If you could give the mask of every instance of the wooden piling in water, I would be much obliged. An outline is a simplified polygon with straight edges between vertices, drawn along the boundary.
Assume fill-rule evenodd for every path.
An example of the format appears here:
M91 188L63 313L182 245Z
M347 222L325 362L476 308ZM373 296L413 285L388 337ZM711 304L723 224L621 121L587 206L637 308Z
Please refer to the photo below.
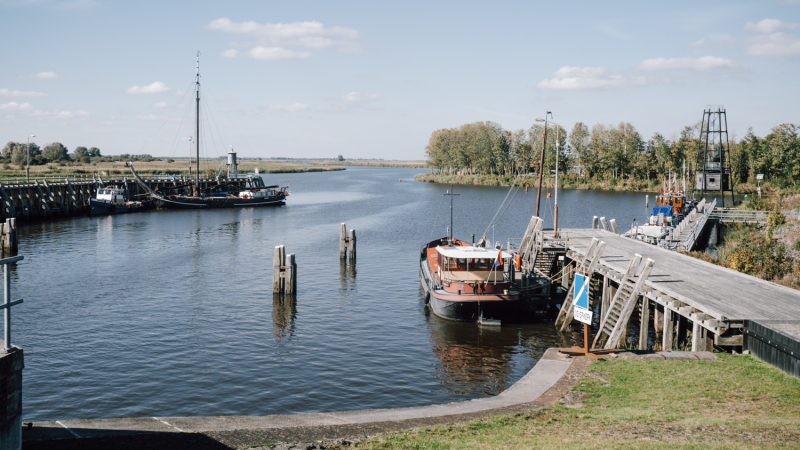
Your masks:
M283 260L281 254L281 250L283 246L275 246L275 252L273 262L273 293L279 293L282 291L281 286L281 268L283 264Z
M608 222L605 217L601 217L600 220L602 227L605 231L609 231L609 227Z
M340 259L345 259L347 255L347 235L346 224L342 222L340 233L340 245L339 249L340 255Z
M597 229L598 227L598 218L597 216L593 216L592 223L592 227L593 229Z
M281 245L275 247L275 252L273 260L273 293L276 294L284 293L289 294L295 294L297 290L296 277L297 279L297 268L294 254L286 254L285 247Z
M355 261L356 259L356 231L353 229L351 229L350 232L348 245L349 249L349 260L351 261Z
M297 271L296 268L295 255L293 254L286 255L285 268L285 284L285 294L296 294L296 275Z

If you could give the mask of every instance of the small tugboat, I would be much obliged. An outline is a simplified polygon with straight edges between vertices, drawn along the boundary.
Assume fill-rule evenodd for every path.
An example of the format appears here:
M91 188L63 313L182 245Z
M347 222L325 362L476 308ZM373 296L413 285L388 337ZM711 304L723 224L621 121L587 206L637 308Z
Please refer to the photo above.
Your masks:
M420 273L421 283L432 311L439 317L460 321L496 321L519 309L521 296L512 283L514 270L510 268L512 255L499 249L488 249L474 246L466 242L450 237L444 237L430 242L422 247L420 255Z
M94 216L125 213L140 211L144 209L143 203L138 201L130 201L126 199L125 189L121 187L104 187L99 189L96 198L90 198L90 215Z

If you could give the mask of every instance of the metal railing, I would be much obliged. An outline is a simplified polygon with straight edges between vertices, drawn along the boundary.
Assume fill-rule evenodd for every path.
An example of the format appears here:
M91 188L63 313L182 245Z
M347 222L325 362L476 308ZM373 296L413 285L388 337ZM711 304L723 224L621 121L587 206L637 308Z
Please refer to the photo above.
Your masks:
M17 256L9 258L0 259L0 264L3 265L4 293L4 303L0 305L0 309L4 310L4 346L6 347L3 349L7 352L12 349L11 342L11 306L17 305L23 303L22 298L11 302L10 286L11 288L9 264L23 260L25 256Z
M712 214L711 218L723 222L765 223L767 222L769 214L773 211L765 211L745 210L725 208L716 208ZM779 211L788 218L794 218L800 220L800 210L794 210L790 211Z

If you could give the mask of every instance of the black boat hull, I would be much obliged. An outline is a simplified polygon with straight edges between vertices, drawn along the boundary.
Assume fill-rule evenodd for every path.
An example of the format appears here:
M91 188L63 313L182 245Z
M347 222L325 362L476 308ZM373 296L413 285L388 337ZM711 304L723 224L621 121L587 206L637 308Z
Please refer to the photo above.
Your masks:
M138 202L130 204L116 205L109 201L98 200L94 198L90 198L90 215L95 216L127 213L140 211L144 210L144 205Z
M285 196L277 196L270 198L245 199L233 197L208 197L204 198L171 196L160 198L160 203L159 207L171 209L206 209L229 208L256 207L277 206L281 206L285 204Z
M426 267L427 261L422 260L421 264L420 273L421 284L425 293L426 302L434 314L445 319L466 322L476 322L482 319L495 319L502 320L511 317L520 312L522 303L519 293L512 293L501 295L479 295L463 294L457 295L436 289L430 274L429 266Z

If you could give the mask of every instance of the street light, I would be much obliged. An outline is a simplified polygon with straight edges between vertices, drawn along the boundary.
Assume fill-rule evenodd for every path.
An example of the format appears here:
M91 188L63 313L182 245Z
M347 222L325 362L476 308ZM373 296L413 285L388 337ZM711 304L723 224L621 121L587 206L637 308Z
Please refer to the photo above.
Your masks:
M26 166L26 182L29 182L29 171L30 151L30 139L31 137L35 137L35 135L29 135L27 139L28 141L27 146L26 157L27 161Z
M551 121L548 125L556 125L556 196L554 204L555 210L555 216L554 237L558 236L558 155L561 150L561 125Z
M552 113L549 111L547 111L544 119L538 118L535 120L538 122L545 122L543 137L543 144L541 154L539 172L539 179L537 193L536 216L540 218L539 213L541 191L543 175L543 170L545 155L546 140L548 115L552 117Z

